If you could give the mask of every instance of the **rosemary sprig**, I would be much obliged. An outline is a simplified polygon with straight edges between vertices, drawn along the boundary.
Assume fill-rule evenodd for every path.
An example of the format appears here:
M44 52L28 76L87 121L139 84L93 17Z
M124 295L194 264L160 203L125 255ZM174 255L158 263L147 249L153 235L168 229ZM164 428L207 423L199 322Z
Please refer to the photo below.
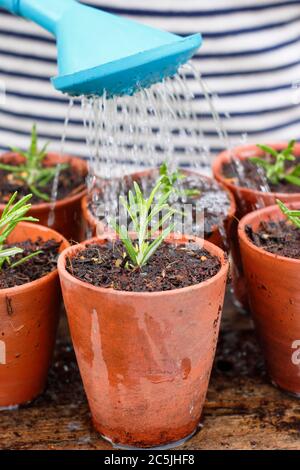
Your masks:
M24 157L24 163L21 165L16 165L5 164L0 162L0 169L7 171L13 174L15 178L20 180L26 183L33 194L39 198L47 202L50 201L50 197L45 193L43 192L43 188L54 178L57 172L57 167L46 167L42 164L47 154L47 148L50 143L46 143L40 151L38 148L38 139L36 125L33 125L31 135L31 143L28 151L24 152L18 148L12 148L11 150ZM60 164L60 170L67 168L69 164Z
M2 270L5 263L6 263L12 268L16 267L41 253L43 252L40 250L29 255L14 263L11 260L15 255L23 253L23 249L19 247L4 248L8 237L18 224L20 221L38 222L38 219L26 215L32 205L27 202L32 198L32 194L25 196L15 204L14 203L19 193L15 192L10 199L5 208L0 218L0 271Z
M168 193L171 195L175 195L178 197L194 197L199 195L202 193L197 189L182 189L178 186L178 182L179 182L187 177L178 169L171 173L166 162L164 162L160 167L159 171L161 178L162 185L161 186L161 193Z
M153 189L148 199L144 197L138 184L134 181L134 191L128 191L128 201L121 195L120 201L132 222L136 236L136 240L131 239L126 226L117 224L115 221L110 221L112 226L119 236L124 246L131 264L126 267L141 268L146 264L162 243L174 229L175 224L171 223L163 229L164 225L169 222L173 215L179 211L170 207L167 202L170 196L170 192L161 192L163 182L160 178ZM158 221L155 220L156 216L158 216ZM161 218L162 212L164 214Z
M257 165L261 167L265 170L266 174L267 180L273 184L277 184L284 180L289 183L300 187L300 164L296 165L290 170L286 170L285 163L288 161L295 161L296 157L293 155L293 151L296 140L291 140L285 150L277 151L273 148L265 145L257 145L258 149L259 148L267 154L269 154L274 157L274 163L271 163L262 158L258 157L251 157L250 160Z

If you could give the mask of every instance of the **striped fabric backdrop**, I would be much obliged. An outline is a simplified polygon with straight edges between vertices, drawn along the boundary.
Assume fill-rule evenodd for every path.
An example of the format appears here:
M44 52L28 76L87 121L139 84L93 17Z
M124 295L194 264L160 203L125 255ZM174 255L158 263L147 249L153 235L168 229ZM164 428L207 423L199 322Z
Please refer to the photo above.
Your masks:
M250 142L268 141L300 137L300 0L288 1L270 0L153 0L90 0L84 3L118 14L127 16L150 25L184 35L201 32L205 42L193 62L204 78L211 92L219 94L215 104L224 121L224 125L233 142L241 142L246 132ZM0 16L0 91L0 150L5 150L12 146L26 147L31 124L36 121L42 141L52 140L51 150L60 150L60 141L69 100L53 89L48 78L56 74L56 51L54 39L46 32L36 25L1 11ZM218 136L206 102L196 81L190 78L190 86L195 94L199 123L203 129L213 153L224 147ZM72 110L65 151L78 155L87 156L81 108L78 103ZM109 38L102 38L100 30L98 48L104 47ZM3 91L4 86L6 90L5 98Z

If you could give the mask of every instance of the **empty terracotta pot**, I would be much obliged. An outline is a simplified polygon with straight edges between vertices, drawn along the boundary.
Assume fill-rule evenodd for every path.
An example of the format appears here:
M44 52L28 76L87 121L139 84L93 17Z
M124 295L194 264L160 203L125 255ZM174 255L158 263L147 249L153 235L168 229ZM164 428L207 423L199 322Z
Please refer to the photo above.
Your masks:
M66 260L72 257L90 243L105 244L106 240L97 238L65 250L59 257L58 266L64 300L77 359L90 407L95 428L106 438L118 446L151 447L170 444L185 439L196 431L198 426L206 394L216 347L228 269L228 262L222 250L209 242L204 242L205 248L220 259L221 269L214 277L198 285L170 291L147 293L126 292L92 286L73 277L66 269ZM194 239L199 244L203 243L201 239Z
M244 217L240 222L238 230L243 264L249 296L250 306L262 346L270 377L275 384L287 391L300 396L300 264L300 260L292 259L272 254L254 245L248 238L245 232L245 226L250 225L254 231L257 230L261 221L285 219L277 205L253 212ZM289 208L300 209L300 197L299 202L290 204Z
M234 195L236 203L236 219L231 225L230 246L234 263L232 267L232 274L234 290L237 300L241 303L244 308L248 308L247 292L243 272L239 247L238 242L237 230L238 220L247 214L262 207L273 205L279 199L286 203L288 203L299 200L299 193L269 193L238 186L223 175L223 165L230 162L233 158L242 160L248 158L256 156L263 156L264 152L259 149L256 145L251 144L234 148L230 151L227 150L219 154L213 164L213 171L214 177L230 191ZM288 146L288 142L266 144L280 151ZM294 145L294 154L300 157L300 143Z
M45 386L49 367L53 352L58 321L61 293L57 270L37 280L17 287L0 290L0 407L9 407L30 402L42 392ZM62 241L61 250L65 249L69 244L60 234L46 227L30 223L22 222L17 226L8 239L8 243L20 242L28 239L35 240L40 237L44 240L54 239L58 241Z
M89 238L93 236L101 235L113 230L98 219L93 214L89 208L89 198L87 194L82 200L82 212L85 224L84 233L87 236L81 238ZM231 231L231 225L235 216L236 208L235 200L231 192L221 184L219 184L220 188L227 193L228 198L230 202L230 206L227 215L224 220L224 225L223 229L229 238ZM212 227L211 232L207 235L206 240L224 249L227 243L224 243L224 232L216 225ZM151 175L158 175L158 170L155 169L134 173L131 175L124 176L125 181L128 180L128 185L132 185L132 181L138 181L146 177L151 178ZM185 170L181 170L185 175L198 176L207 181L212 181L212 179L208 177L192 171ZM106 184L104 180L102 184Z
M28 215L38 218L41 225L48 226L62 234L67 240L81 241L80 237L82 233L82 225L81 200L85 195L87 191L85 185L78 188L71 194L67 197L56 201L54 205L50 202L42 202L34 205L33 203ZM65 155L61 155L49 152L45 158L45 164L51 166L57 165L59 163L69 163L75 171L85 177L88 171L87 164L83 159ZM21 156L15 153L6 153L0 157L3 160L7 163L20 164L23 160ZM3 211L5 204L0 204L0 211Z

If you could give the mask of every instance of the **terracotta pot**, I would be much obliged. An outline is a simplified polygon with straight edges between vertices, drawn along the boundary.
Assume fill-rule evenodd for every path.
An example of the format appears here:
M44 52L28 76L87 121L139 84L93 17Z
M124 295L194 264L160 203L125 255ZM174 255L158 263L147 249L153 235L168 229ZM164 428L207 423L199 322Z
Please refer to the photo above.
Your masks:
M300 264L300 260L292 259L272 254L256 246L250 241L245 233L245 226L250 225L256 231L261 221L285 219L277 205L253 212L244 217L239 224L239 236L242 258L249 296L251 310L263 349L269 374L273 382L283 389L300 396ZM300 196L298 202L290 204L291 208L300 209Z
M97 217L94 216L89 209L88 205L90 197L86 196L82 200L81 207L85 225L84 234L90 237L107 233L112 231L112 229L102 222L97 220ZM220 184L220 186L227 194L230 201L230 206L224 222L224 228L228 238L231 230L231 225L235 215L236 209L235 199L232 194L227 188ZM223 249L225 248L224 235L220 231L219 227L215 225L212 229L211 233L207 236L207 240ZM151 177L151 174L158 174L158 170L154 169L145 171L133 173L134 174L125 176L125 181L128 180L128 184L131 184L133 180L137 181L145 177ZM185 170L181 170L185 175L201 176L201 179L205 179L211 182L211 178L197 173L192 171ZM106 184L104 180L102 184Z
M248 158L256 156L263 156L264 152L259 149L256 145L251 144L234 148L231 152L227 150L219 154L213 164L213 171L214 177L230 191L234 195L236 203L236 219L231 226L231 236L229 237L232 256L234 263L232 267L232 272L233 284L236 298L241 303L244 308L248 307L247 291L244 278L238 241L237 230L238 220L245 215L261 207L269 206L275 204L277 198L286 203L290 203L299 199L300 192L291 194L281 193L269 193L251 189L235 185L232 181L224 176L222 170L224 164L229 162L234 158L242 160ZM288 142L280 142L267 144L277 150L281 150L287 147ZM296 156L300 156L300 144L295 144L294 153Z
M84 187L77 192L63 199L57 201L54 206L51 202L42 202L37 204L33 204L29 214L34 217L38 218L41 225L48 226L62 234L68 240L80 241L82 229L81 199L86 195L87 189ZM86 176L88 171L87 164L83 159L65 155L60 155L53 153L48 153L45 159L45 163L51 167L60 163L68 163L79 173ZM1 160L18 164L23 160L21 156L15 153L6 153L0 157ZM0 204L0 211L3 211L5 204Z
M0 407L9 407L29 402L41 393L45 386L49 366L53 352L61 299L61 294L57 270L37 280L20 286L0 290ZM29 239L35 240L40 237L44 240L54 239L58 241L62 240L61 251L69 246L68 242L58 233L48 228L35 224L22 222L18 225L8 239L9 243L18 242Z
M96 287L75 278L65 270L66 259L72 257L86 245L92 243L103 244L107 241L103 238L91 240L65 250L59 257L58 266L66 309L78 363L91 410L95 428L107 439L119 446L151 447L165 445L185 439L197 429L205 399L217 341L228 268L228 262L222 250L209 242L204 242L204 247L221 260L222 268L213 278L195 286L169 291L149 293L126 292ZM203 240L193 239L202 244Z

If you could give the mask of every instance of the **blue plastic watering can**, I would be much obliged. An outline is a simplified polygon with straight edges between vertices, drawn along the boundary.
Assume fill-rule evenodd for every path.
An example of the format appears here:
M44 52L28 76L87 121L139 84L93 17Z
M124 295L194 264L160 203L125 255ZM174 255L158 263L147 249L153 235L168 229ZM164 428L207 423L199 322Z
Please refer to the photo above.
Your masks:
M180 36L149 27L127 19L112 15L97 9L89 7L74 0L0 0L0 6L13 13L33 21L55 35L57 41L58 55L58 67L59 75L51 79L55 88L70 95L102 95L105 91L109 97L116 95L132 94L141 87L148 87L166 77L174 75L180 66L190 59L201 44L201 35L197 34L184 38Z

